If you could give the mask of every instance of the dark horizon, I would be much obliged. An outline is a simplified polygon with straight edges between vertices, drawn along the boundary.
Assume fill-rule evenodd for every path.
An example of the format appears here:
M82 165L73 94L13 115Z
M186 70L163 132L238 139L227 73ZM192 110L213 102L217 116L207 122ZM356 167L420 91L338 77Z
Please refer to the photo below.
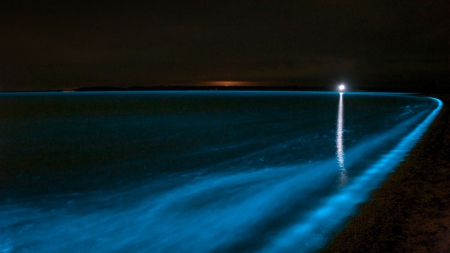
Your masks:
M64 90L95 86L110 86L119 87L177 85L185 83L224 81L272 82L281 85L286 83L306 88L313 86L330 86L343 82L355 87L367 87L380 90L419 90L432 85L447 91L450 80L450 20L447 16L450 11L450 4L443 0L433 2L387 1L368 3L354 0L344 1L264 1L192 2L176 1L114 1L40 2L6 1L0 12L0 91L51 90Z
M205 82L200 82L198 83L170 83L168 84L160 83L148 86L142 86L138 85L134 86L114 86L100 85L79 87L75 88L55 89L23 90L8 90L0 91L0 93L6 92L78 92L101 91L182 91L197 90L195 91L208 90L235 91L315 91L319 92L326 91L338 91L339 82L327 85L299 85L292 82L244 82L252 85L209 85ZM386 87L374 86L352 86L346 85L346 92L385 92L408 93L437 94L445 94L450 93L450 87L442 86L432 82L427 85L422 85L405 87L401 86L390 86Z

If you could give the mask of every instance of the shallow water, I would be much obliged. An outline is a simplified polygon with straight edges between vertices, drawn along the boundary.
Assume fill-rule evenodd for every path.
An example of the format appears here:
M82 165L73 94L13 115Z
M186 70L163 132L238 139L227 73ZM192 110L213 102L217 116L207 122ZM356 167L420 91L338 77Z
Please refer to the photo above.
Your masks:
M369 191L377 187L403 158L426 129L442 106L436 99L390 94L356 93L266 92L188 91L182 92L112 92L68 93L1 93L0 101L0 252L312 252L322 247L356 210L356 206L367 199Z

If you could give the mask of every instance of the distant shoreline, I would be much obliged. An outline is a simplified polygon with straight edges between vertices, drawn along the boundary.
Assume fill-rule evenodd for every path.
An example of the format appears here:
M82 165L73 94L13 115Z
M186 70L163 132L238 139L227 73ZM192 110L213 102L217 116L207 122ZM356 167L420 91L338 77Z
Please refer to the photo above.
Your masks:
M197 90L220 90L253 91L271 90L290 91L323 91L327 90L327 87L311 87L289 86L137 86L126 88L113 87L103 86L98 86L94 87L83 87L73 90L77 92L84 91L158 91Z
M336 85L332 86L304 86L287 84L287 85L280 84L278 85L221 85L169 85L147 86L118 87L112 86L90 86L64 90L34 90L12 91L1 91L2 93L9 92L80 92L103 91L180 91L187 90L185 91L194 90L198 91L205 90L243 91L336 91L337 87ZM348 89L349 91L362 92L387 92L410 93L450 93L450 90L444 89L437 90L432 87L419 89L417 88L382 88L359 86Z
M186 85L166 86L160 85L162 86L136 86L125 88L105 86L85 87L81 87L74 90L78 92L81 91L159 91L182 90L224 90L247 91L336 91L336 86L307 86L285 85L273 85L251 86L222 86L200 85ZM427 92L434 92L430 90L418 89L391 88L385 89L387 88L361 87L357 89L352 89L352 91L382 92L409 92L420 93Z
M320 252L327 253L343 252L347 253L356 252L450 252L450 157L450 127L450 95L429 95L443 100L444 106L426 133L413 149L408 156L384 182L380 187L372 192L372 200L362 204L357 215L353 217L345 228L335 236L331 243Z

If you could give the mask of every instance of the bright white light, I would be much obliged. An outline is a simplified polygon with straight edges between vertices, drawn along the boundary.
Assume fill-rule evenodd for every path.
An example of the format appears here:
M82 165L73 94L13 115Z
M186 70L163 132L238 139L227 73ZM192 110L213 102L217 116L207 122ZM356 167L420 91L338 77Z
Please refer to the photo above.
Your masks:
M345 85L344 84L340 84L339 86L339 90L342 91L346 90L345 89Z

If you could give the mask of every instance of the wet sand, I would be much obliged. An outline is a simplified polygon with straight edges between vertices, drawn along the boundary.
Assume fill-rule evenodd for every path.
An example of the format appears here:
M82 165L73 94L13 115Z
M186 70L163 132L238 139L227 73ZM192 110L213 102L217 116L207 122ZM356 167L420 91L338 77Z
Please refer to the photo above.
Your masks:
M353 217L343 231L336 235L332 242L321 252L409 252L428 252L439 253L450 252L450 95L432 95L432 96L441 99L444 105L438 116L423 137L412 150L410 154L378 189L372 192L372 199L368 202L361 205L357 216Z

